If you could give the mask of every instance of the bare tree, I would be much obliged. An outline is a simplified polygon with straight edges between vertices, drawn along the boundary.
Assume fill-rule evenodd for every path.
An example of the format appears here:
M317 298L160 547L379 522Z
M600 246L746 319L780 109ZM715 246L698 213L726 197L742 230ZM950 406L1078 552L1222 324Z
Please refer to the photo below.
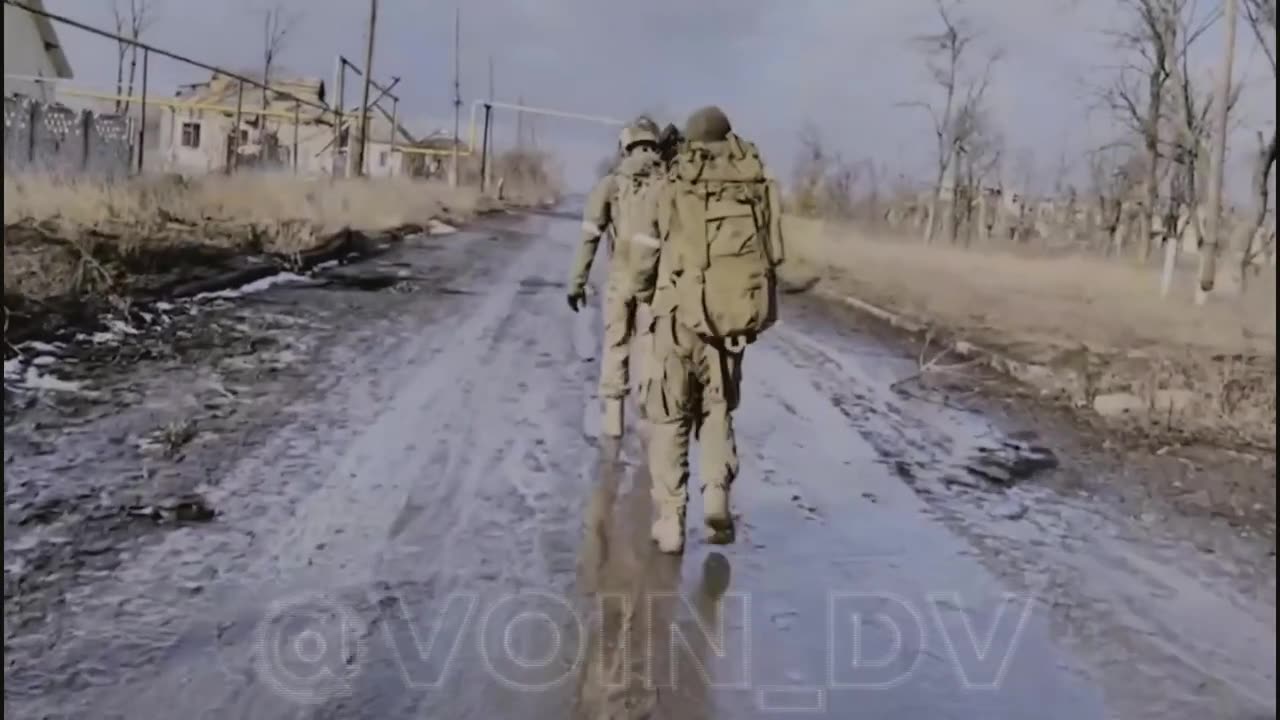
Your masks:
M1140 184L1145 166L1142 149L1122 142L1107 144L1088 153L1090 177L1096 205L1094 211L1097 221L1098 238L1105 252L1116 252L1121 248L1127 219L1123 200Z
M1143 241L1142 252L1144 258L1149 257L1153 242L1152 234L1159 195L1161 161L1167 92L1177 61L1180 21L1186 8L1194 0L1120 0L1133 16L1133 26L1113 33L1119 46L1129 54L1113 83L1102 91L1102 99L1140 139L1144 152L1144 178L1138 226Z
M1168 191L1162 212L1161 236L1166 251L1160 292L1166 296L1171 292L1179 239L1190 231L1197 240L1204 238L1201 207L1203 197L1201 180L1207 175L1212 111L1215 103L1224 101L1200 90L1190 64L1191 49L1200 37L1221 18L1221 9L1215 8L1205 16L1199 17L1193 3L1184 8L1185 14L1177 17L1176 44L1170 79L1170 130L1166 145ZM1239 100L1241 87L1237 85L1229 91L1225 100L1230 108Z
M122 0L112 0L112 11L114 28L117 35L124 39L117 40L116 96L115 113L124 114L128 112L131 100L125 99L132 96L136 77L139 52L136 43L142 35L154 22L154 9L148 0L128 0L126 8ZM129 66L126 86L125 63L127 57Z
M1277 138L1274 117L1269 141L1262 132L1258 132L1258 147L1253 170L1254 212L1250 222L1246 225L1241 263L1241 282L1246 282L1248 270L1255 258L1254 241L1266 220L1269 203L1269 181L1271 172L1277 160ZM1243 5L1247 22L1272 70L1274 83L1277 73L1276 57L1277 17L1277 0L1244 0Z
M804 215L818 215L823 211L821 194L823 183L831 166L831 159L825 149L825 144L817 127L811 123L805 123L799 134L800 150L793 169L792 201L797 212Z
M269 89L272 71L279 56L284 49L290 34L295 28L300 17L293 13L286 13L281 6L277 4L265 12L263 27L263 78L262 105L265 110L269 105Z
M980 71L970 78L966 67L969 51L977 36L965 19L948 6L947 0L936 0L937 12L943 28L940 32L917 36L913 41L926 54L926 63L933 80L941 90L940 101L912 101L902 105L925 109L931 116L936 143L936 176L925 231L925 242L931 242L935 235L942 196L949 173L953 178L953 187L958 179L957 165L966 145L978 130L984 97L991 78L991 70L999 55L991 54ZM953 242L956 238L954 222L948 222L948 239Z
M960 186L963 191L963 203L958 205L959 218L955 221L964 225L964 245L971 244L975 230L981 243L989 240L992 229L999 221L1000 206L992 207L986 190L1002 166L1005 142L1003 135L995 129L987 116L983 115L962 156L963 162L962 182Z

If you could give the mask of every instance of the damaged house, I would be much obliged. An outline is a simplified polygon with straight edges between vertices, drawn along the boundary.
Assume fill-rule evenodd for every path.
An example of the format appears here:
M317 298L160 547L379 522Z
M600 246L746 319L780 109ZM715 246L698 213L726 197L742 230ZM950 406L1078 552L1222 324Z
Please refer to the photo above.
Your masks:
M207 81L181 87L173 101L161 108L156 153L159 170L186 175L253 169L272 170L309 175L329 175L336 170L343 173L352 142L359 138L358 113L348 113L343 119L336 155L334 149L334 113L314 106L328 107L325 82L318 79L273 79L270 90L250 86L225 75L216 74ZM370 177L427 176L438 172L438 154L452 146L451 140L443 143L438 132L421 140L379 108L371 112L364 173ZM240 102L240 123L236 128L236 103ZM314 105L295 102L291 97L303 98Z

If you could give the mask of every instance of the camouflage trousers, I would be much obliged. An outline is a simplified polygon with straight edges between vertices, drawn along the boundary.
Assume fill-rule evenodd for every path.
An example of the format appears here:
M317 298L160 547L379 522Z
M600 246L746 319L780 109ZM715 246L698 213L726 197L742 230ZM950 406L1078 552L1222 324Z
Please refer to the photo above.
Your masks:
M691 438L696 437L700 445L700 476L702 488L712 487L729 488L737 474L738 462L732 417L739 400L742 355L729 352L711 345L667 314L655 319L652 332L652 367L644 399L650 430L648 457L653 484L651 491L656 508L683 510L687 502L688 460Z
M628 395L632 381L632 375L636 375L635 386L642 389L645 365L648 361L649 347L647 308L623 282L615 282L611 277L606 288L603 305L603 349L600 367L599 394L601 398L622 398Z

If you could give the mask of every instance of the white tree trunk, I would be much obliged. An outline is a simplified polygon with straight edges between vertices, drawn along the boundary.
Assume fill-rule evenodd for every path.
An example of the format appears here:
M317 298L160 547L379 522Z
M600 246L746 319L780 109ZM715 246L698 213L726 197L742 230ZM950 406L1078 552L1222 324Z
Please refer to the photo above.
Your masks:
M1175 275L1179 244L1176 237L1168 237L1165 242L1163 265L1161 279L1161 297L1166 298L1170 295L1172 288Z

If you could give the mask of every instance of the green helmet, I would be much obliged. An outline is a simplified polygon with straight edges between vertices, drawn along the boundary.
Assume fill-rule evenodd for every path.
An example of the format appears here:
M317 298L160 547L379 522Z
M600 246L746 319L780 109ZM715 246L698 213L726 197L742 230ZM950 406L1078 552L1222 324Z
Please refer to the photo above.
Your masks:
M725 113L719 108L715 106L708 106L697 110L690 115L686 123L685 136L688 140L698 142L711 142L723 140L731 133L731 125Z

